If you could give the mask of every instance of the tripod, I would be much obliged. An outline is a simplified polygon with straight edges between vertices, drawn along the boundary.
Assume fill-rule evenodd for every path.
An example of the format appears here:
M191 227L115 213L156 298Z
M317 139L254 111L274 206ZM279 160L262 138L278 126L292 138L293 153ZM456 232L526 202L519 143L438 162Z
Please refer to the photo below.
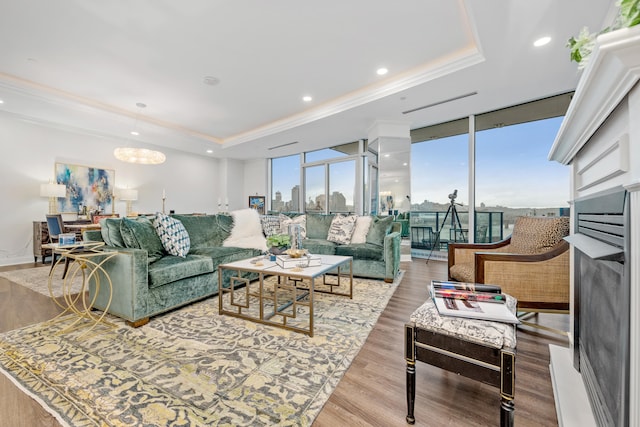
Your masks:
M457 242L458 230L459 230L462 240L465 240L464 232L462 226L456 207L455 199L457 196L457 190L454 190L454 192L448 196L450 199L450 204L440 226L436 231L437 231L435 240L432 245L426 263L428 264L433 252L434 248L438 247L439 249L440 243L440 235L447 221L447 219L451 214L451 230L453 230L454 242Z

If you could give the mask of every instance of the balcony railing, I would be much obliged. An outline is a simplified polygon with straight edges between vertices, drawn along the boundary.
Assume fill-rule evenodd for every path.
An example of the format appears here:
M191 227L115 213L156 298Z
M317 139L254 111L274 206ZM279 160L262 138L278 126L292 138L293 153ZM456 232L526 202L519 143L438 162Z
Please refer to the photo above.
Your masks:
M469 212L463 211L449 212L448 217L446 211L411 211L410 217L411 237L411 244L412 248L422 249L445 250L449 242L469 242ZM499 241L503 239L503 212L481 211L483 212L475 212L475 225L474 230L476 243L486 243Z

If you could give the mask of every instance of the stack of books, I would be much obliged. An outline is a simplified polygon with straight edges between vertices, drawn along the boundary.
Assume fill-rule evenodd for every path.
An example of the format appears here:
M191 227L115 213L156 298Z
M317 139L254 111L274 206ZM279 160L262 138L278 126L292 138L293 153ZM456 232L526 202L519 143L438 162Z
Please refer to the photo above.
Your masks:
M507 298L499 286L435 280L431 282L430 293L436 307L440 315L469 318L517 324L519 321L514 313L509 310L506 303Z

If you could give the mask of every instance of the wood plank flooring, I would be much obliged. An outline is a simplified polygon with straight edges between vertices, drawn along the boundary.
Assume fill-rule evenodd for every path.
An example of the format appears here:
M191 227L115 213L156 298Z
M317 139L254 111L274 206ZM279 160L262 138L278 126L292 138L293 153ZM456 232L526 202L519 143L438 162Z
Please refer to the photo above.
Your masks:
M401 267L405 272L405 276L363 347L315 421L313 427L355 426L406 426L405 367L403 348L403 327L410 315L427 297L427 284L431 279L446 279L446 262L415 259L413 262L403 262ZM416 370L416 399L415 414L417 426L499 426L499 398L497 389L418 362ZM567 347L568 339L540 330L523 327L518 330L516 371L515 418L516 426L558 426L549 371L549 343ZM60 311L52 300L0 277L0 332L53 318ZM60 424L37 403L21 391L4 375L0 375L0 427L60 426ZM566 315L540 314L538 320L541 324L567 330L569 321ZM0 271L31 267L42 264L27 264L22 266L0 267Z

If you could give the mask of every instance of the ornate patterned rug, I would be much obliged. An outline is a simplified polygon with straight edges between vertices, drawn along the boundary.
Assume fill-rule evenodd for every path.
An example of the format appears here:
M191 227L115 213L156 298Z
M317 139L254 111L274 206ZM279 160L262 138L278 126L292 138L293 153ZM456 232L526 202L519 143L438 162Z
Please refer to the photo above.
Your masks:
M3 277L22 286L26 287L34 291L47 296L51 296L48 283L51 266L42 266L33 268L0 272L0 277ZM63 283L62 274L64 266L60 265L54 272L52 280L52 292L55 297L62 296ZM81 286L81 280L75 280L72 285L71 289L71 293L79 293Z
M116 324L115 328L100 327L81 337L82 329L57 335L66 324L47 322L0 334L0 370L20 388L33 397L65 426L128 426L149 425L172 426L307 426L311 424L360 349L401 279L402 274L392 285L379 280L354 279L354 299L316 293L314 297L315 337L218 314L218 298L211 298L151 319L150 323L138 329L130 328L117 318L108 318Z

